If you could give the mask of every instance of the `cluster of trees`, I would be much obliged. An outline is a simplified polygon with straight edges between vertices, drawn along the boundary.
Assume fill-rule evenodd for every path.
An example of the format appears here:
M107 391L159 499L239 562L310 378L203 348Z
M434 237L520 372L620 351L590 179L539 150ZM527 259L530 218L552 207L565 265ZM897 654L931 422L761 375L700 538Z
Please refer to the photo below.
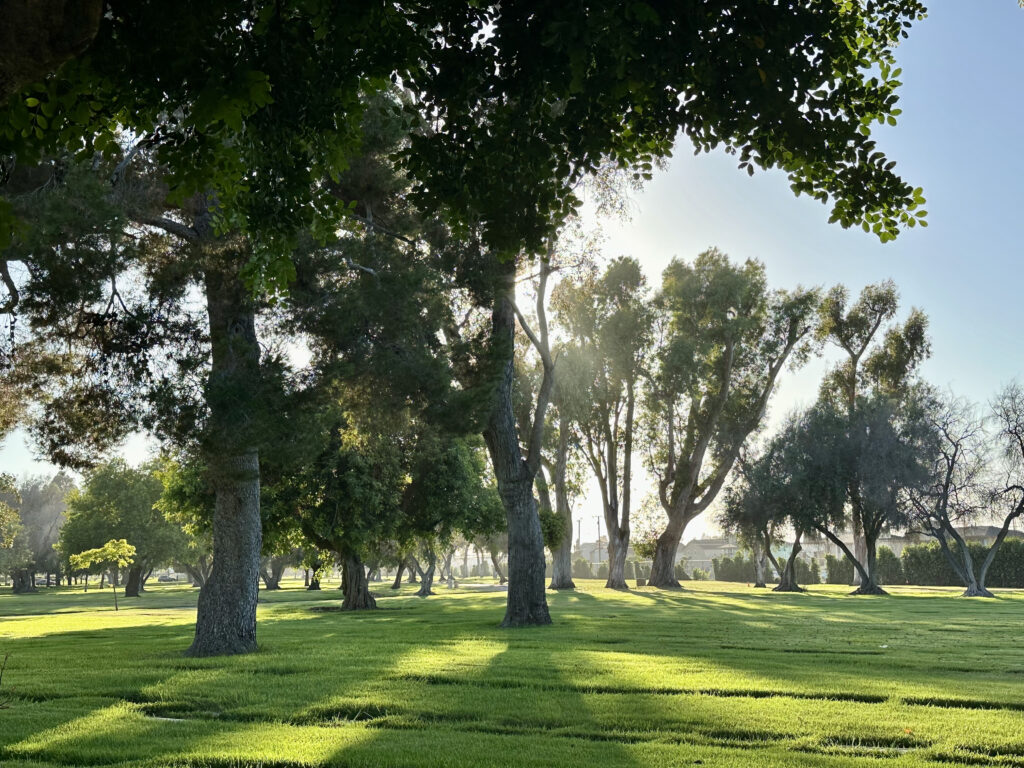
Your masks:
M73 481L67 474L59 473L49 478L31 477L18 484L10 475L0 475L0 574L9 579L14 593L34 592L37 576L45 577L45 584L55 583L68 574L67 570L54 548L66 516L66 497L74 487Z
M544 285L557 236L579 203L578 184L609 163L643 179L682 133L699 152L725 145L743 169L782 168L797 192L832 204L831 220L888 238L922 221L921 192L903 181L869 135L872 121L895 122L898 79L892 49L925 8L915 0L866 4L729 2L711 15L685 4L607 3L577 9L551 3L391 3L355 8L320 1L177 4L164 0L84 2L81 13L41 17L28 3L7 1L8 30L23 27L0 59L0 311L15 330L3 346L3 427L25 418L48 456L67 465L85 467L134 428L149 429L190 476L179 488L198 528L208 531L214 556L199 599L194 655L241 652L256 648L255 605L264 535L294 527L350 564L346 595L360 596L366 546L402 530L440 539L479 524L500 500L509 551L506 625L546 624L543 524L535 494L558 376L542 309L530 334L541 371L527 409L517 407L515 356L517 274L532 264ZM662 289L663 320L651 333L665 341L651 360L648 388L661 496L670 524L658 539L651 581L674 586L674 555L683 529L718 493L745 435L756 428L777 374L810 329L814 295L767 292L758 264L735 267L711 253L694 265L674 264ZM629 533L628 481L637 387L609 360L608 412L623 416L611 435L585 437L588 462L602 474L615 550L609 581L619 585ZM170 27L183 45L174 57L147 55ZM704 280L715 277L727 300L702 313ZM616 296L596 318L611 339L620 308ZM482 438L491 468L470 478ZM584 348L602 345L583 328L575 341ZM565 504L555 481L555 512Z
M927 319L915 309L901 325L893 322L899 304L894 286L886 283L868 287L849 308L844 291L834 289L822 303L818 339L832 341L844 351L843 361L826 375L817 403L788 417L781 430L755 453L744 457L737 481L730 487L720 521L747 541L760 562L758 583L762 585L767 560L782 577L778 589L800 589L793 567L803 535L813 532L835 543L854 570L859 593L885 593L880 584L900 581L899 562L888 549L880 559L876 544L883 531L900 529L932 536L970 596L990 596L984 580L1011 525L1024 511L1024 388L1011 383L996 395L986 415L973 405L924 383L916 371L928 352ZM1001 520L998 535L980 560L958 530L971 523ZM793 535L792 555L784 566L775 562L770 549L783 532ZM855 544L852 551L840 538L843 531L853 531Z

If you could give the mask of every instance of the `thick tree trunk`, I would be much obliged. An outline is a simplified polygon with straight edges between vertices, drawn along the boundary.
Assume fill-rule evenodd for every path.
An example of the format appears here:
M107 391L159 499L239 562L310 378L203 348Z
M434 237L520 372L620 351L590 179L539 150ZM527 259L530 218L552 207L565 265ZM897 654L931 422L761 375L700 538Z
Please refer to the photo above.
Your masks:
M544 542L533 492L534 478L521 451L512 401L515 316L514 310L515 264L511 259L507 266L503 285L498 288L492 313L492 340L494 352L502 357L503 362L492 408L484 434L507 519L509 562L509 580L506 613L501 626L508 627L551 624L551 620L546 600Z
M260 508L260 478L258 450L254 443L253 429L259 416L259 354L251 295L238 275L238 266L229 263L223 271L209 271L205 277L212 355L206 397L210 412L210 432L207 438L206 454L215 496L213 527L213 567L199 595L196 633L189 655L204 656L250 652L256 650L256 614L262 534Z
M393 583L390 589L399 589L401 585L403 572L406 567L404 561L398 564L396 575Z
M11 572L12 582L12 589L14 594L25 594L37 591L34 581L34 573L27 569L18 569Z
M377 606L374 598L370 592L365 569L363 563L357 554L349 552L342 557L342 589L344 594L342 605L342 610L347 611L375 609Z
M610 533L608 538L609 574L606 583L606 588L619 589L628 589L624 576L625 566L628 550L630 532L628 528L620 529Z
M678 546L687 522L685 517L677 514L670 517L665 530L657 539L648 585L664 589L682 589L675 575L675 563Z
M124 594L125 598L132 597L139 597L142 586L142 576L143 570L141 566L137 565L133 565L128 570Z
M434 594L432 587L436 566L437 559L435 553L431 550L428 555L428 566L426 570L422 572L420 588L416 594L421 597L426 597Z

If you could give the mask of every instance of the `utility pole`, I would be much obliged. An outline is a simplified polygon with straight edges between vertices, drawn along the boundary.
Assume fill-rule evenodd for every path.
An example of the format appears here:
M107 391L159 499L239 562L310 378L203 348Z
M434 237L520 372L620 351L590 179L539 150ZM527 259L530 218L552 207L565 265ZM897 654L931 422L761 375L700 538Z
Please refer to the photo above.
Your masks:
M595 516L595 520L597 521L597 526L598 534L597 538L598 554L598 563L601 563L602 561L601 534L601 516Z
M581 538L580 538L582 522L582 518L578 518L577 523L577 534L576 553L577 557L581 556Z

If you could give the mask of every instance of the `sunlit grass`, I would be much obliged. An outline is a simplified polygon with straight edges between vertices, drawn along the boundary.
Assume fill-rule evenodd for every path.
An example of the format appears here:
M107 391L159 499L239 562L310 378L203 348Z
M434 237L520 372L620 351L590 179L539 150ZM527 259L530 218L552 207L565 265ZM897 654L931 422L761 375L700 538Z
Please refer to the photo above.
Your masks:
M958 600L955 590L904 588L891 598L850 598L843 587L819 587L804 595L778 594L714 582L692 584L686 592L671 594L645 589L619 594L587 581L578 592L549 594L555 626L530 630L500 630L504 593L443 589L427 601L378 585L380 611L360 615L311 610L340 601L337 590L308 593L295 583L280 592L260 593L260 653L228 659L187 659L180 654L191 640L195 592L183 587L158 587L114 613L109 591L58 590L27 597L0 592L0 654L11 654L0 696L10 707L0 710L0 763L4 768L83 765L296 766L720 765L725 766L989 764L1024 765L1024 653L1019 640L1024 596L1006 591L993 601Z

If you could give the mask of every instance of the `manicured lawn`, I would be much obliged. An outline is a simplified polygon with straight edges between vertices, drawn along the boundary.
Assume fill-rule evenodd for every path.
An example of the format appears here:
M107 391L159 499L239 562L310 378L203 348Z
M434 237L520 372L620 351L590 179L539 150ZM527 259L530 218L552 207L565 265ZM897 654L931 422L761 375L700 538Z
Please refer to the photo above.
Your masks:
M11 654L0 692L0 767L101 765L194 766L622 766L1005 765L1024 765L1024 595L1007 592L992 602L956 599L956 590L903 588L890 598L847 597L843 589L819 586L806 595L782 595L721 583L699 583L676 595L645 589L613 594L590 581L578 592L549 595L555 626L530 630L500 630L504 593L443 589L426 601L378 586L381 610L356 615L311 610L340 602L336 589L309 594L298 586L260 596L260 653L245 657L195 660L180 655L191 639L195 594L190 588L158 587L114 613L110 592L50 591L27 598L0 591L0 655Z

